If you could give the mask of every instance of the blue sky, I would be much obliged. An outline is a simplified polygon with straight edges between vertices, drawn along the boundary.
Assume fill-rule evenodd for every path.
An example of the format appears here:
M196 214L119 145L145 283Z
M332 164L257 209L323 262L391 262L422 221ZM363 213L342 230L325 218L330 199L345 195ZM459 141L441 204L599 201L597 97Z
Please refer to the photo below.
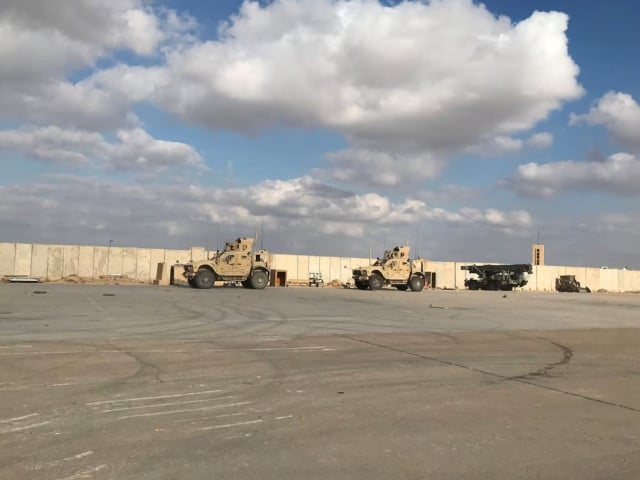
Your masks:
M0 85L0 241L140 246L186 248L264 231L263 245L276 252L363 256L408 241L421 255L436 260L525 262L536 239L546 244L548 263L640 268L636 245L640 239L640 72L636 50L640 36L634 24L640 16L638 2L463 0L400 2L365 0L275 0L271 2L124 0L103 5L87 0L71 0L61 5L10 0L0 7L1 64Z

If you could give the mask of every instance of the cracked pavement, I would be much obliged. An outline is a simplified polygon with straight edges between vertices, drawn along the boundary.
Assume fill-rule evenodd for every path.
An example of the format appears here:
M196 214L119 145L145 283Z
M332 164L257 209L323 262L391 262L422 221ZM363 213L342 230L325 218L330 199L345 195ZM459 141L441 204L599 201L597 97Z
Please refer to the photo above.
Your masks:
M268 479L296 478L591 479L638 479L640 471L640 295L441 291L412 292L289 288L258 291L230 288L203 291L170 286L40 285L0 285L0 478L23 479L251 478Z

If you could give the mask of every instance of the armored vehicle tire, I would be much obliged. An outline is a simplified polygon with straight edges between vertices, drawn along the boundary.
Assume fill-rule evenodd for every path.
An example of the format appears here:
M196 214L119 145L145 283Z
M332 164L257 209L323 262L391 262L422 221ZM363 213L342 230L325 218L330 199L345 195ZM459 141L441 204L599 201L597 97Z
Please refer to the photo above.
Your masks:
M408 289L408 285L396 285L396 288L400 291L406 291Z
M410 289L414 292L419 292L423 290L424 288L425 282L423 277L416 275L409 280L409 285Z
M267 286L268 282L268 277L266 273L260 270L253 272L252 277L251 275L250 282L251 288L256 289L263 289Z
M194 282L197 288L203 289L207 289L212 288L215 280L214 274L209 269L205 268L201 268L197 273Z
M359 282L355 282L355 284L356 288L362 290L366 290L368 287L369 286L365 283L358 281Z
M473 279L468 281L468 289L471 290L479 290L480 288L480 287L479 283L475 280L474 281Z
M188 278L187 280L189 285L193 288L197 288L197 286L194 278Z
M383 281L382 277L378 274L375 273L370 276L369 277L368 282L370 290L378 290L382 289L383 285Z

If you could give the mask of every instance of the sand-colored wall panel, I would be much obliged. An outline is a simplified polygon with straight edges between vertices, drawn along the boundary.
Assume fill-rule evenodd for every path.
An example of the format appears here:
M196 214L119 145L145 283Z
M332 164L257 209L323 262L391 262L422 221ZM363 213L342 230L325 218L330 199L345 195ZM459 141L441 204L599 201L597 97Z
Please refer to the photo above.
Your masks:
M286 272L287 281L298 278L297 275L297 255L279 254L271 254L270 268L271 270L284 271Z
M449 289L456 288L456 282L458 277L463 279L464 275L456 271L456 266L459 270L459 266L452 262L445 262L442 266L442 270L439 276L438 281L439 287Z
M296 279L301 280L308 279L309 275L309 256L303 255L297 255L297 275Z
M165 262L165 250L161 249L150 249L150 272L151 280L156 280L158 264Z
M0 243L0 275L10 276L15 274L15 263L16 245L13 243Z
M63 277L68 277L72 275L76 275L79 276L79 246L65 245L63 248Z
M166 262L171 265L178 263L185 263L190 261L191 255L191 250L183 250L167 249L164 254Z
M205 248L201 247L192 247L190 250L190 259L193 261L198 261L207 259L207 252Z
M344 264L343 266L347 266L350 271L357 268L370 265L370 258L354 257L342 257ZM375 261L374 258L371 263Z
M321 256L319 259L319 266L318 273L320 273L325 283L327 283L336 278L332 276L331 267L331 257Z
M321 273L321 257L317 256L308 256L307 259L307 270L309 274L312 273Z
M48 249L47 272L47 279L57 279L62 278L63 274L64 260L64 247L60 245L49 245Z
M586 276L585 283L581 285L589 288L592 291L596 291L600 289L600 268L586 268Z
M94 278L94 246L79 246L78 259L78 275L82 278Z
M334 280L338 280L344 283L350 279L351 275L350 270L342 268L342 259L339 257L327 257L328 263L328 274L327 280L330 281Z
M31 263L30 268L30 275L37 278L47 278L48 264L48 256L49 246L41 244L33 244L32 247Z
M137 249L136 271L135 278L138 280L148 282L152 281L150 263L151 253L151 249L142 248Z
M14 270L16 275L30 275L31 268L32 254L32 244L17 243L15 246L15 266Z
M609 292L618 292L619 288L618 281L619 281L618 270L601 268L600 271L600 287L599 289L608 291Z
M109 247L96 246L94 250L94 278L99 278L108 275L109 257Z
M136 277L137 267L137 248L123 248L122 271L122 275L128 278L134 279Z
M534 266L533 268L535 273L534 278L530 282L535 290L549 292L555 291L555 281L558 276L564 273L564 269L557 266L546 266Z
M113 247L108 247L108 275L122 275L123 259L123 255L124 249L121 247L115 247L111 246Z
M640 271L620 270L621 278L621 289L628 292L635 292L640 293Z

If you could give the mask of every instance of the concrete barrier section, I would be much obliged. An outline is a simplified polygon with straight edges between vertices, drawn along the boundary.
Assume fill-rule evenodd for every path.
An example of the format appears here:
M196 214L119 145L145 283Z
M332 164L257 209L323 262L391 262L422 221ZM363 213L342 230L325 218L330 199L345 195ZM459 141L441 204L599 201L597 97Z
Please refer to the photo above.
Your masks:
M17 243L15 252L15 275L20 275L29 276L31 271L32 251L32 244L27 244Z
M79 256L80 246L63 246L63 268L62 277L68 277L74 275L79 276Z
M30 275L37 278L46 279L48 272L48 264L49 246L40 244L33 244L32 247L31 263L30 270Z
M0 276L27 275L52 280L76 275L82 278L98 278L108 275L123 275L129 278L150 283L158 277L158 264L167 264L161 268L160 279L165 283L172 264L206 259L206 250L200 246L182 250L171 250L125 247L28 244L0 242ZM536 266L524 290L535 291L555 291L555 278L561 275L575 275L579 282L593 291L622 292L640 292L640 271L634 270L568 266L546 266ZM308 280L309 273L321 273L326 283L336 279L346 282L351 281L351 269L369 264L369 258L345 257L331 257L281 254L272 254L270 263L273 270L286 273L287 280ZM461 266L470 263L427 261L426 270L436 274L436 288L464 288L464 280L469 277L469 273L461 270Z
M151 258L151 250L149 249L139 248L137 251L136 274L136 279L143 281L148 282L152 281L150 260Z
M109 251L109 247L100 247L96 246L94 250L94 278L99 278L108 275Z
M133 248L124 248L122 252L123 253L122 264L122 275L128 278L135 279L137 274L137 249Z
M94 258L95 260L94 249L96 247L90 246L79 246L78 272L78 276L82 278L94 278Z
M7 276L15 275L15 258L16 248L15 244L11 243L0 243L0 275Z
M50 245L48 248L47 275L47 279L52 280L61 279L63 275L64 261L64 247L61 245Z

